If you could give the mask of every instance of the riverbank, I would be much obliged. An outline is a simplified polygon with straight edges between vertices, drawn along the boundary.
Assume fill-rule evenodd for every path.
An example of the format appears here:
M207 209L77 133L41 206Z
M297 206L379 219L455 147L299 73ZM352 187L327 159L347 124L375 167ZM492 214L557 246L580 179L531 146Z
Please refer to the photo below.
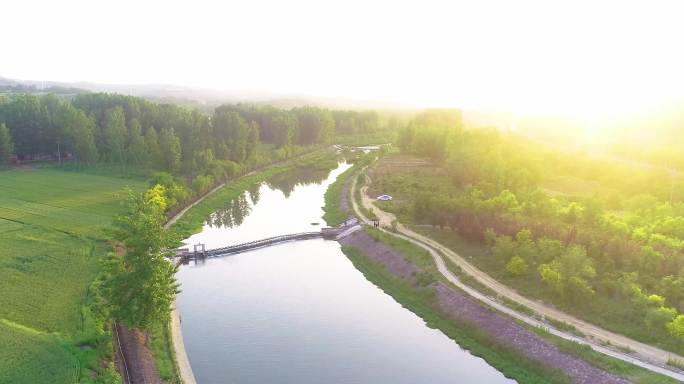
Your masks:
M171 320L170 331L175 354L175 360L181 382L185 384L196 384L196 380L194 376L190 362L185 349L181 327L181 318L174 301L174 307L171 316Z
M476 326L476 331L489 333L499 338L498 342L503 343L504 349L511 347L518 348L517 353L525 355L534 360L540 360L544 366L557 368L570 376L573 382L624 382L625 376L636 382L651 383L655 382L664 383L675 382L668 378L653 374L640 368L624 370L624 364L613 360L612 364L596 364L586 358L592 354L579 353L566 345L551 342L548 338L541 338L535 330L527 327L523 327L514 320L510 318L491 311L488 307L484 307L477 301L462 292L459 297L453 297L449 299L450 292L461 292L450 285L450 281L441 281L433 295L439 298L437 311L450 313L453 321L453 315L459 316L465 311L465 319L461 316L460 321L464 320ZM391 257L391 252L379 252L383 256L378 260L371 260L371 264L376 261L389 270L395 269L392 276L406 279L406 268L396 270L397 261L402 258ZM361 241L356 248L362 248L361 255L378 253L376 248L380 245L365 241ZM483 317L487 312L499 316L489 319L486 323ZM342 198L352 198L349 193L355 189L352 183L352 189L342 194ZM464 308L464 300L461 296L472 302L475 307L469 306ZM514 327L508 328L502 328L501 318ZM483 322L494 326L489 328L480 326ZM485 312L474 311L473 308L479 308ZM510 340L516 341L517 345L511 345ZM356 213L363 218L363 215L356 209ZM436 262L439 255L432 255ZM382 284L391 284L383 279ZM508 333L502 331L502 329L510 329ZM357 205L351 200L354 209ZM352 241L351 237L344 241ZM454 308L453 303L459 303ZM527 340L527 344L521 342Z
M442 276L455 287L467 293L470 298L475 300L488 308L494 308L499 312L506 315L508 319L525 326L528 331L541 335L547 343L554 344L566 353L580 358L591 365L608 371L620 377L639 383L674 383L673 378L679 378L678 374L669 370L629 357L622 353L613 349L608 345L602 345L579 338L572 334L556 329L548 323L531 317L525 312L521 312L502 303L488 293L484 294L461 281L447 266L452 260L448 258L446 264L442 257L444 253L449 252L430 240L423 242L405 234L406 230L403 226L395 221L393 217L377 208L371 208L370 200L363 189L357 194L367 209L373 209L382 217L382 221L387 225L390 224L403 234L382 230L392 236L404 239L430 252ZM352 205L357 215L363 219L364 215L352 198ZM559 343L554 339L547 337L547 333L551 333L555 336L568 340L564 343ZM583 350L589 346L597 352L589 353ZM599 351L602 355L600 359L594 358ZM625 364L634 364L626 368ZM541 332L538 327L547 332ZM496 334L500 333L496 327ZM358 191L354 191L356 196Z

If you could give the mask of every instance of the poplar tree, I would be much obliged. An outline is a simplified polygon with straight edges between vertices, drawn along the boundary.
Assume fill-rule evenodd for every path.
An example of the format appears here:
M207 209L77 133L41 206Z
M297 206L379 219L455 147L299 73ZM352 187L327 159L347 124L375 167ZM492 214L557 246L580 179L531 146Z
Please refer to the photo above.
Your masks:
M9 130L3 122L0 126L0 165L8 162L9 158L13 155L14 151L14 146Z
M172 305L179 286L174 278L177 268L170 260L173 255L169 250L178 243L163 227L165 220L164 214L168 204L163 186L157 185L143 194L137 194L129 191L126 213L117 217L115 223L115 237L125 248L125 256L112 258L107 268L110 277L103 284L110 312L113 318L127 326L148 331L152 326L168 321Z

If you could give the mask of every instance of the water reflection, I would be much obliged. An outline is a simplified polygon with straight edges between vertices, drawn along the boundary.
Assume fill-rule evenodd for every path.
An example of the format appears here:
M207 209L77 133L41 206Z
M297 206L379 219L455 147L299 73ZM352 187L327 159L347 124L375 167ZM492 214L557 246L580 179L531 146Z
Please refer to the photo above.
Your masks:
M252 212L252 207L259 203L261 184L255 184L244 193L210 215L205 222L206 226L219 228L223 227L228 228L239 226L243 223L245 218ZM276 175L270 178L265 184L272 189L281 191L287 199L297 186L318 185L322 184L330 175L332 168L324 168L313 166L309 167L303 167Z
M289 197L293 191L295 187L300 185L304 186L314 184L320 184L327 179L332 169L321 169L317 167L304 167L291 171L276 175L267 181L267 185L272 188L282 191L285 197Z
M206 223L209 227L225 227L230 228L241 225L246 217L251 213L252 205L257 203L258 201L259 193L257 189L256 194L251 191L244 193L234 199L223 208L212 213ZM251 202L247 200L249 195ZM256 197L256 202L255 201L254 197Z
M260 196L260 185L256 184L255 184L248 189L249 196L253 205L254 205L258 204Z

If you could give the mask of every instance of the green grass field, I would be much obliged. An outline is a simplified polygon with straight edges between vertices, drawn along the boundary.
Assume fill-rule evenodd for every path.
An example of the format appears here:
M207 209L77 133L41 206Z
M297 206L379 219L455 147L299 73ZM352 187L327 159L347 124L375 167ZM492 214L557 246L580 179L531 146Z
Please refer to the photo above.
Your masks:
M88 380L90 369L99 369L95 355L102 352L97 345L92 345L98 333L85 307L88 288L98 271L98 261L105 251L106 232L110 228L113 218L122 208L119 202L124 188L142 189L145 185L139 181L63 171L56 169L0 170L0 304L0 379L0 383L70 383Z

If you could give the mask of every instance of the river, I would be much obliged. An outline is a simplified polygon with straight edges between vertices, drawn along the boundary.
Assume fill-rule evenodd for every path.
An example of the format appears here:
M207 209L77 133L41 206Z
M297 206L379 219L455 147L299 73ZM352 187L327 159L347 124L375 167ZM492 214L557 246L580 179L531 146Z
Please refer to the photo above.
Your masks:
M424 322L367 280L342 253L338 242L316 239L284 244L182 266L177 274L182 290L177 299L186 351L198 383L260 383L372 383L376 384L427 383L512 383L480 358L471 355L439 331L428 328ZM209 249L277 235L317 230L324 225L322 208L326 189L350 165L342 163L329 173L315 170L301 170L279 175L251 190L213 214L201 232L186 240L186 244L204 243Z

